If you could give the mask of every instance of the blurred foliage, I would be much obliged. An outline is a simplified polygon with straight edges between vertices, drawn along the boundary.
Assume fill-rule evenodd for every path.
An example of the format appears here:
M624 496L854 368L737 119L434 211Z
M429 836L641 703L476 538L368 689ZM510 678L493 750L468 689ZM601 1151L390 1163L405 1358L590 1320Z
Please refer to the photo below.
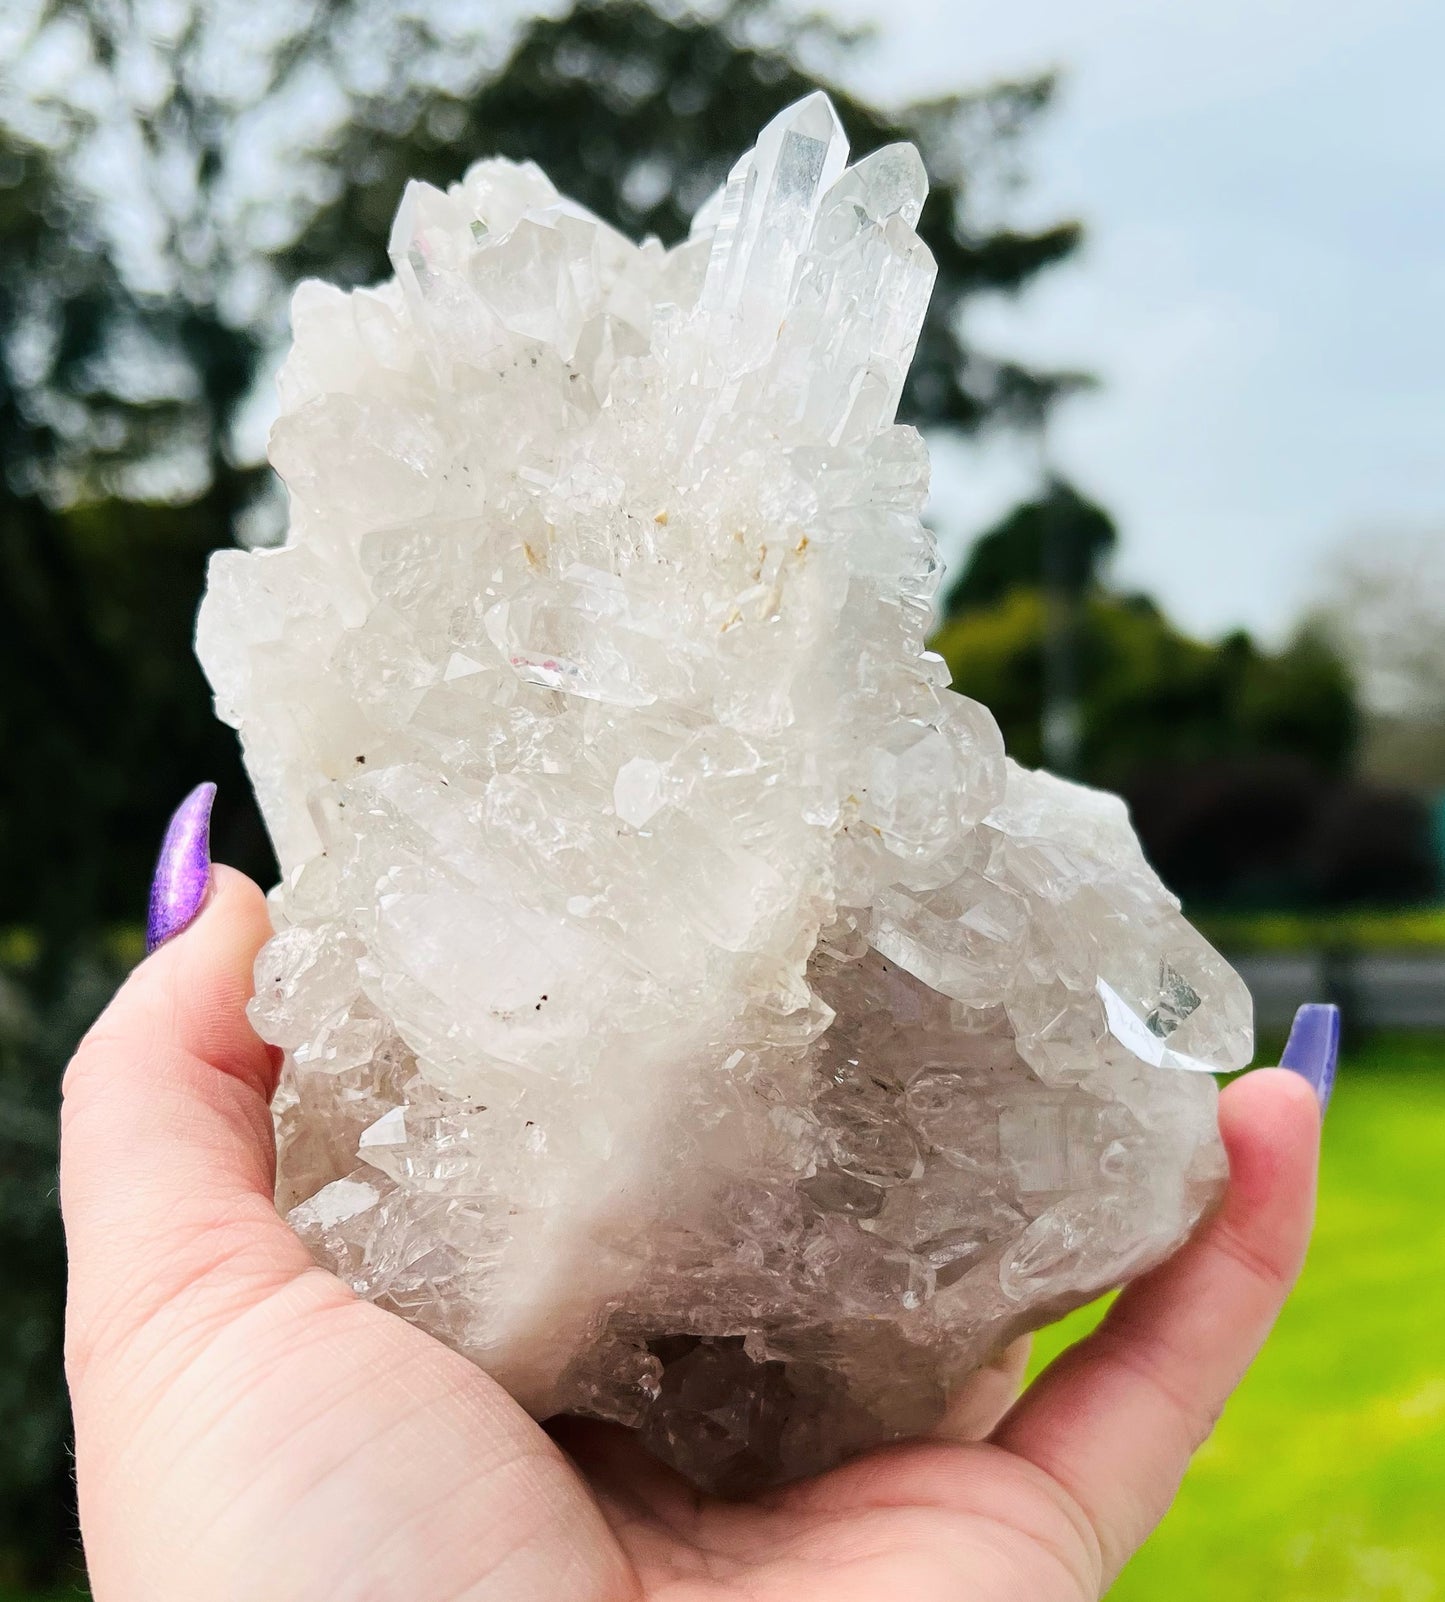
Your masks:
M1112 517L1065 480L1053 476L1039 496L1018 506L975 541L956 579L945 593L941 610L947 619L1006 601L1013 591L1043 588L1070 597L1081 597L1099 585L1119 537Z
M409 175L446 184L480 154L538 158L560 186L630 231L679 238L691 212L774 112L824 79L858 148L913 137L925 152L936 183L920 227L939 261L939 283L904 408L915 421L964 429L1035 419L1078 379L984 356L965 340L961 313L970 294L1015 289L1076 247L1076 224L1020 232L987 220L1008 189L1017 146L1051 97L1048 78L943 97L885 114L828 78L858 39L827 22L744 0L699 15L628 0L584 0L568 15L525 23L504 56L473 20L459 26L448 7L271 5L259 47L241 30L242 7L91 0L65 9L107 87L48 106L49 147L12 131L0 156L0 243L11 263L0 308L0 418L9 472L0 505L0 749L10 770L36 776L10 798L0 825L0 878L16 901L0 917L36 919L53 948L131 910L168 807L202 775L221 782L218 850L264 880L274 871L227 733L210 720L205 686L186 645L208 553L276 509L268 472L236 455L239 431L284 331L284 287L303 271L351 284L385 274L389 220ZM266 172L264 122L247 138L258 105L298 106L297 94L331 108L320 124L290 117L271 193L246 191L247 163ZM125 216L111 219L88 174L105 140L134 152Z
M1360 678L1364 714L1360 767L1371 776L1427 794L1445 794L1445 534L1438 528L1381 528L1351 537L1325 569L1316 625L1334 641Z
M390 219L409 176L444 185L460 174L459 153L489 152L536 161L561 189L636 237L652 233L668 245L685 238L693 214L773 114L816 87L820 77L804 60L836 58L849 47L850 37L820 17L789 23L782 12L764 4L734 4L717 20L655 10L639 0L611 4L590 0L557 21L541 20L527 28L503 73L469 94L388 88L361 101L333 160L338 193L282 258L288 270L360 284L388 272L384 248ZM973 429L989 421L1035 422L1059 395L1083 382L1079 375L1042 371L986 356L966 341L960 314L967 298L983 291L1016 291L1039 271L1074 252L1081 232L1074 222L1029 232L989 225L976 213L972 191L1048 105L1054 86L1048 77L910 104L889 115L831 80L826 84L854 149L863 151L906 138L921 148L934 186L918 226L938 265L938 279L900 413L905 421Z
M1123 788L1152 859L1173 887L1194 906L1323 909L1428 903L1441 893L1440 868L1429 806L1409 791L1381 786L1348 774L1330 774L1298 756L1266 754L1139 771Z
M1445 949L1445 907L1369 907L1348 911L1336 909L1323 913L1276 911L1215 912L1199 919L1200 928L1217 947L1235 954L1315 951L1331 948L1368 953Z
M60 1074L77 1038L112 992L125 969L107 952L76 953L46 982L35 972L36 945L31 942L30 961L0 961L0 1283L0 1463L0 1585L38 1576L53 1580L69 1566L76 1535L72 1501L67 1402L61 1370L63 1246L55 1190Z
M233 733L215 721L203 676L191 650L192 619L216 531L203 506L140 505L110 500L18 519L5 548L0 614L0 747L10 772L24 774L0 810L0 866L7 899L3 917L27 920L41 935L47 962L63 962L72 943L86 944L99 923L137 912L165 816L195 776L214 777L234 799L247 793ZM270 857L253 809L231 805L218 817L217 854L264 872Z
M950 665L955 687L991 707L1013 757L1028 765L1059 765L1049 742L1051 708L1067 698L1071 775L1124 794L1147 853L1165 881L1193 906L1326 907L1428 901L1440 893L1440 865L1429 806L1409 792L1355 777L1359 719L1354 679L1336 639L1319 625L1306 626L1282 649L1270 652L1242 632L1208 643L1183 634L1147 597L1120 593L1109 584L1108 565L1117 538L1111 519L1068 484L1056 479L980 539L947 597L943 621L932 643Z
M1147 598L1114 595L1098 586L1080 597L1074 635L1081 721L1078 773L1086 781L1118 788L1146 768L1188 764L1225 756L1288 753L1306 758L1324 772L1339 773L1349 762L1354 737L1354 700L1349 676L1333 652L1307 635L1277 654L1264 651L1243 633L1213 645L1183 635ZM990 604L957 612L939 630L932 644L949 663L956 687L990 706L1001 724L1010 753L1030 766L1041 762L1046 649L1050 624L1050 594L1038 583L1012 587Z

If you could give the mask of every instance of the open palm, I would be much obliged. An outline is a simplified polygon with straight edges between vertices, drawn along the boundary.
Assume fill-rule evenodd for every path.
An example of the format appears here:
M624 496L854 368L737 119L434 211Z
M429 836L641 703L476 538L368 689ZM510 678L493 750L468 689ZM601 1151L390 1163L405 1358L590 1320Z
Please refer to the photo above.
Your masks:
M1011 1364L983 1373L933 1437L870 1453L830 1473L743 1504L704 1498L640 1451L624 1431L569 1420L549 1435L471 1364L415 1328L361 1300L313 1263L271 1205L274 1153L268 1108L276 1062L244 1020L253 956L269 930L260 893L240 875L218 868L211 902L194 925L139 967L83 1044L66 1078L61 1190L72 1257L67 1359L74 1401L82 1527L97 1602L286 1602L290 1598L336 1602L878 1602L1093 1602L1166 1509L1187 1463L1267 1332L1302 1261L1312 1213L1318 1114L1311 1089L1295 1075L1265 1070L1229 1087L1220 1108L1233 1173L1225 1205L1178 1257L1125 1291L1098 1332L1071 1350L1015 1402Z

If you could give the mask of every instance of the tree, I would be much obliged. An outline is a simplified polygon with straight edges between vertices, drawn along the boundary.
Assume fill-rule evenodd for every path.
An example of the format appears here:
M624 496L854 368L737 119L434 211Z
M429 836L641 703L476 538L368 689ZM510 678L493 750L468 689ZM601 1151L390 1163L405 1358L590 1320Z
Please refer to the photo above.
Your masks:
M1345 774L1324 775L1305 758L1258 752L1250 756L1210 758L1188 766L1139 769L1124 792L1151 861L1171 888L1196 907L1331 909L1429 902L1440 893L1441 873L1433 843L1430 811L1415 796Z
M961 572L945 594L941 612L946 620L966 611L998 604L1016 589L1045 589L1079 599L1102 584L1105 569L1117 546L1117 529L1110 515L1062 478L1052 477L1038 496L1019 505L974 542Z
M157 822L197 767L240 781L233 740L211 726L203 680L189 654L190 616L218 525L205 504L176 507L78 499L136 460L176 423L178 407L134 398L116 352L153 335L151 308L128 288L55 152L11 134L0 137L0 222L0 421L5 473L0 486L0 755L12 779L0 818L0 867L6 890L0 926L20 918L43 938L35 982L45 986L102 921L138 916Z
M1364 703L1362 766L1375 777L1427 795L1445 792L1445 532L1421 529L1372 532L1350 538L1327 570L1317 624L1357 673Z
M272 871L242 784L228 736L209 725L204 688L184 645L207 550L232 540L265 503L271 475L243 451L242 426L284 333L285 290L303 272L351 284L383 274L389 220L408 176L448 183L482 153L537 157L562 187L630 231L679 238L693 209L772 113L835 69L858 39L819 19L799 20L765 0L734 0L702 16L631 0L582 0L566 16L531 20L509 40L455 19L455 7L274 0L261 27L242 28L240 3L174 5L145 0L88 0L65 11L64 27L83 30L93 61L111 66L101 113L62 104L48 164L71 199L61 234L37 224L47 202L31 195L15 209L38 243L21 265L22 302L79 247L91 271L67 303L90 342L69 388L10 359L7 371L24 402L21 433L65 404L92 419L55 450L28 436L12 460L32 462L29 498L0 509L16 528L0 557L11 656L0 684L5 752L13 770L50 774L53 784L20 798L0 839L0 865L55 936L133 915L156 829L172 799L203 775L228 781L218 822L243 865L264 877ZM1001 186L1053 86L1042 79L940 98L886 113L831 81L828 85L858 149L910 137L925 151L936 185L920 226L939 261L939 283L904 406L916 422L965 429L1037 418L1075 379L983 354L969 343L961 317L973 294L1015 290L1075 248L1080 230L1069 222L1031 233L987 224L984 194ZM133 155L118 201L86 186L100 158L120 140ZM85 794L89 815L55 798ZM35 318L19 304L11 333Z
M982 541L951 596L957 606L932 641L951 667L955 688L986 703L1000 722L1010 754L1027 765L1052 765L1047 738L1063 601L1076 720L1075 775L1125 795L1145 850L1168 884L1196 904L1315 905L1426 896L1435 886L1425 813L1399 794L1354 784L1350 777L1358 724L1353 679L1338 652L1317 628L1305 628L1282 651L1267 652L1241 631L1212 644L1183 634L1148 598L1112 593L1098 577L1114 533L1103 513L1056 487L1049 497L1022 508ZM1055 556L1053 589L1042 586L1049 500L1063 510L1064 562ZM1381 819L1393 820L1383 837L1373 838Z
M1182 634L1149 600L1094 590L1082 602L1076 644L1081 717L1078 773L1088 782L1123 788L1144 768L1175 768L1220 757L1248 757L1272 752L1298 756L1323 773L1338 773L1348 765L1353 739L1353 690L1348 674L1327 647L1307 634L1277 654L1266 653L1243 633L1213 645ZM1028 765L1043 762L1044 691L1048 625L1048 600L1040 587L1012 587L997 604L959 612L932 641L953 672L955 688L986 703L998 718L1011 754Z
M128 293L52 148L0 126L0 627L0 754L7 780L0 825L0 1242L0 1543L0 1586L54 1577L74 1545L66 1395L59 1359L63 1305L63 1247L54 1194L60 1068L119 974L114 962L65 954L94 920L93 886L106 872L109 842L85 817L101 789L125 772L123 748L108 762L103 717L116 659L92 613L91 572L70 540L59 499L87 471L119 453L148 422L108 383L106 345L136 324ZM19 931L4 927L23 915L30 926Z
M64 1299L64 1249L56 1196L59 1082L76 1040L124 976L117 952L96 952L73 960L59 982L40 987L29 983L39 947L17 951L13 935L0 963L0 1293L0 1481L0 1590L50 1587L74 1561L73 1459L68 1442L68 1401L60 1361Z
M408 176L445 185L479 152L536 159L561 188L633 236L653 234L669 244L685 237L692 214L771 115L824 82L855 148L864 151L903 138L919 144L935 188L919 226L938 263L937 283L902 409L905 420L971 430L989 421L1032 422L1080 381L1077 374L1037 370L984 354L968 343L960 318L968 298L985 291L1015 291L1078 247L1080 227L1068 222L1032 232L986 226L976 201L1052 98L1053 79L1045 77L914 103L889 114L849 91L828 72L860 39L815 16L799 23L771 4L740 0L708 16L660 10L642 0L584 0L562 18L536 20L522 31L502 72L453 92L395 82L359 100L328 161L336 194L281 256L288 269L360 284L388 272L384 251L387 225Z

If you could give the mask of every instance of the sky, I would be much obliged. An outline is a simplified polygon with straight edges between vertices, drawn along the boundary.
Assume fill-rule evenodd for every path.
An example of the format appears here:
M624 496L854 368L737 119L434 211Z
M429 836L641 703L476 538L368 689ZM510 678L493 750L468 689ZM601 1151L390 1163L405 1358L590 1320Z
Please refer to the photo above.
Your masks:
M1028 148L1029 183L1017 214L1033 222L1077 215L1089 230L1086 249L1016 299L984 306L971 325L984 346L1098 374L1103 387L1060 410L1048 443L1056 464L1115 514L1122 533L1118 580L1151 591L1184 626L1208 636L1242 625L1281 640L1322 593L1336 553L1396 530L1445 529L1445 11L1439 0L866 0L831 0L832 15L879 26L850 75L886 101L1056 67L1065 75L1059 101ZM1014 442L935 450L934 514L948 556L1037 481L1037 455Z
M1030 182L1011 216L1026 225L1078 216L1088 229L1084 251L1012 299L990 298L969 313L981 347L1034 362L1095 372L1102 387L1061 407L1047 442L1053 464L1114 513L1123 534L1116 579L1154 594L1181 624L1206 637L1242 625L1279 642L1322 595L1342 548L1367 552L1389 532L1445 531L1445 2L1413 0L796 0L878 28L847 69L861 88L886 102L1057 68L1061 94L1024 151ZM1007 437L972 445L948 437L935 446L933 516L946 557L956 564L971 538L1038 484L1037 448ZM12 14L35 11L40 0L0 0L0 43ZM533 0L486 0L499 14L531 11Z

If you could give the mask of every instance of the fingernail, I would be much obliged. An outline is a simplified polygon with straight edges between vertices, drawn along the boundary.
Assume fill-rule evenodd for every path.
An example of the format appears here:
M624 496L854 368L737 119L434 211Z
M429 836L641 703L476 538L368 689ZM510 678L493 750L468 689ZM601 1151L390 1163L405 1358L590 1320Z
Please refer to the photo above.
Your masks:
M188 926L202 909L210 883L209 822L217 786L209 781L196 787L183 801L170 819L162 844L152 884L147 924L146 949L148 954Z
M1315 1088L1322 1112L1327 1108L1335 1081L1339 1047L1341 1021L1339 1008L1331 1004L1306 1004L1297 1011L1287 1044L1281 1057L1281 1065L1299 1074Z

